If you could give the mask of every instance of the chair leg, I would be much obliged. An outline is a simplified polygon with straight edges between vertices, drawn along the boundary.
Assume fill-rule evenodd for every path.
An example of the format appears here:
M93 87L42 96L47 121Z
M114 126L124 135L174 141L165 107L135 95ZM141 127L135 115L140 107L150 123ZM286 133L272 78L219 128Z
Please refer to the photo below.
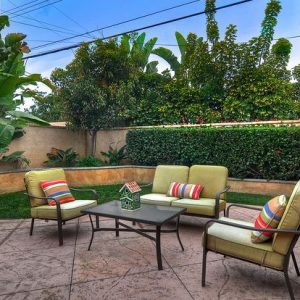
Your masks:
M202 287L206 286L205 285L206 277L206 264L207 252L206 248L203 248L203 254L202 269Z
M31 221L30 233L30 237L31 236L33 232L34 222L34 218L32 218Z
M59 246L62 246L63 244L63 239L62 224L62 220L60 219L57 220L58 224L58 232L59 242Z
M290 281L288 274L288 271L286 270L284 270L284 274L286 283L290 296L291 300L295 300L294 294Z
M295 269L297 276L300 276L300 274L296 259L294 252L292 250L291 254Z

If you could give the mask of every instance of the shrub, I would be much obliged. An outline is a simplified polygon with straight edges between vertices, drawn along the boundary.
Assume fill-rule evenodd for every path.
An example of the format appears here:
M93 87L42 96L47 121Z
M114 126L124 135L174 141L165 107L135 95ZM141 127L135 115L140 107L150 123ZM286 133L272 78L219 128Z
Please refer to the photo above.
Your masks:
M90 156L80 158L77 164L78 167L99 167L103 165L103 164L99 158L95 157L90 155Z
M115 166L120 165L122 161L123 160L127 158L126 153L126 145L125 145L118 149L119 148L113 148L110 144L109 148L110 149L106 152L101 151L100 153L106 158L108 159L103 161L103 163L108 165Z
M76 165L77 161L78 153L71 148L69 148L65 150L60 149L52 148L50 153L47 153L48 160L43 163L49 167L73 167Z
M174 128L144 129L130 130L127 135L127 152L128 158L133 164L144 165L173 164L186 165L200 164L213 165L221 165L226 166L229 170L229 175L233 177L244 178L258 178L288 180L299 180L300 168L300 127L271 127L208 128Z

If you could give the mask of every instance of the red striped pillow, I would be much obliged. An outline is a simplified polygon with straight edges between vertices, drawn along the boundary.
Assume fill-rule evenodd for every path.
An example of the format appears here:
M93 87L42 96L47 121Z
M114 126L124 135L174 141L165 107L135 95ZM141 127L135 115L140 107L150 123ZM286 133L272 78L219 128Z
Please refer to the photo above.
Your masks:
M254 226L256 228L263 228L276 229L284 213L287 204L286 201L286 197L283 195L273 198L265 204L262 210L256 219ZM251 236L251 241L254 243L261 243L266 241L272 238L273 234L272 232L268 232L252 231Z
M197 184L188 184L184 183L172 182L167 193L167 196L171 196L181 198L187 198L197 200L200 198L200 195L204 187L204 186Z
M67 184L65 180L55 180L53 181L43 181L41 182L41 186L44 192L46 197L54 198L60 201L61 204L73 201L75 201L75 199L71 193ZM49 199L47 203L51 206L55 206L56 202L53 200Z

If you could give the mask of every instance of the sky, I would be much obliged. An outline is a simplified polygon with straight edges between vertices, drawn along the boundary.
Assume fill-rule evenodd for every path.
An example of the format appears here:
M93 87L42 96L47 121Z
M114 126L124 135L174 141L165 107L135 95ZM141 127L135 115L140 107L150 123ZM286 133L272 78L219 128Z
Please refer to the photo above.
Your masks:
M10 15L10 27L4 31L4 35L9 32L21 32L27 35L26 41L32 50L30 54L34 54L94 39L100 37L104 37L197 12L203 11L205 1L181 0L89 0L83 1L79 0L0 0L0 13ZM223 37L227 26L233 24L237 26L237 40L241 42L247 41L260 33L261 23L264 16L264 10L269 0L255 0L237 6L221 10L216 13L216 19L219 26L221 38ZM185 37L190 31L206 38L206 23L205 14L173 23L146 30L146 40L158 36L158 44L176 45L175 32L179 30ZM278 23L275 30L274 38L300 36L300 0L281 0L282 9L278 18ZM27 60L26 71L30 73L40 73L45 77L49 77L53 69L57 67L64 67L73 60L75 49ZM189 4L161 13L125 24L103 30L99 30L103 27L185 3ZM289 66L291 68L300 63L300 38L289 39L293 46ZM91 34L71 39L41 48L33 49L44 44L87 32L92 30L98 30ZM240 1L238 0L216 0L216 7L221 6ZM149 59L159 60L159 71L168 67L167 63L153 55ZM176 54L180 52L176 46L165 46Z

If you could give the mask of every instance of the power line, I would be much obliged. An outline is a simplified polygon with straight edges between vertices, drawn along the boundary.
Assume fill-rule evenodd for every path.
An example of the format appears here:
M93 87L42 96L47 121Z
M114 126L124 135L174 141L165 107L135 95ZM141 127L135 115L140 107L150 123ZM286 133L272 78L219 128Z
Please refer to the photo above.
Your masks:
M181 7L192 4L196 2L198 2L201 0L195 0L193 1L187 2L182 4L171 7L151 13L137 17L120 22L113 24L107 26L83 33L83 34L76 35L75 34L73 38L78 37L80 37L86 34L88 34L99 31L100 30L108 29L113 27L121 25L134 21L141 19L158 14L164 12L168 11ZM48 43L34 47L32 50L41 48L54 44L67 40L72 39L72 37L68 37L70 38L67 38L55 41L51 43Z
M63 11L54 5L53 6L54 8L64 16L75 24L82 28L82 29L86 30L88 29L83 26L78 22L72 18ZM94 38L96 37L94 36L93 36L90 34L89 33L89 37Z
M227 8L232 7L253 1L254 0L244 0L236 2L226 5L220 6L216 8L213 10L206 10L192 14L172 19L157 23L142 27L127 31L109 36L101 39L102 40L114 38L124 35L152 28L179 21L204 14L209 12L221 10ZM27 56L22 59L26 59L33 58L55 53L72 49L79 47L82 43L79 43L66 47L59 48L48 51L43 52L28 56ZM91 40L93 41L86 42L89 44L95 42L95 40Z
M22 16L23 16L23 15L33 11L39 10L43 8L57 3L63 1L61 0L56 0L56 1L46 4L42 6L40 6L31 10L23 12L24 13L18 14L17 14L10 19L13 19L17 17ZM20 11L16 12L19 13L19 12ZM50 0L45 0L48 1ZM44 0L43 2L45 2Z
M11 21L11 22L27 26L31 27L38 28L46 30L53 32L57 32L67 34L73 34L69 32L68 32L55 29L41 26L36 25L28 23L21 22L17 21Z
M17 10L21 7L29 5L32 3L39 1L41 0L33 0L35 1L31 1L27 3L17 6L9 10L4 11L1 13L5 14L14 10Z

